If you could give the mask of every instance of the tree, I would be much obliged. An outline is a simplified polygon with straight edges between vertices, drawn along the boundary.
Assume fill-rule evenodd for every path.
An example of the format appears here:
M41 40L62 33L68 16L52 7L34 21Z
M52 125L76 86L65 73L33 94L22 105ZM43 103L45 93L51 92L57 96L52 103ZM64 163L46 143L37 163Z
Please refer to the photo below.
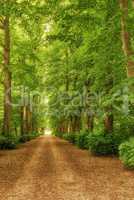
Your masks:
M1 29L2 29L4 33L3 56L3 66L4 78L3 82L4 88L4 117L3 128L3 132L4 134L8 134L10 133L11 125L11 107L12 103L11 96L11 77L10 60L10 18L8 14L5 15L7 16L2 17L1 20Z
M126 57L127 63L127 68L126 66L127 72L127 76L130 77L134 77L134 69L133 52L131 42L131 38L128 28L128 18L129 8L128 4L129 6L129 1L127 0L120 0L120 6L122 14L121 19L121 26L122 32L121 30L122 34L121 32L122 38L122 44L124 53ZM131 2L132 4L132 1Z

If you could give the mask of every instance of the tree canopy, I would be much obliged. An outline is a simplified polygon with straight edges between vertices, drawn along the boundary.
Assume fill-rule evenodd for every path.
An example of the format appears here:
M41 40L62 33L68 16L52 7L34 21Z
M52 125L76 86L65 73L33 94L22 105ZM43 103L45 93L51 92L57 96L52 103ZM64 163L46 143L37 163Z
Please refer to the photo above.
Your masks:
M110 133L122 128L131 129L134 121L134 97L133 93L134 75L133 48L134 48L133 17L133 0L122 0L118 1L112 0L104 0L100 1L96 0L67 0L63 1L59 0L52 1L24 0L5 0L0 2L0 81L0 109L1 133L9 135L15 132L23 134L49 125L54 130L62 133L67 132L78 132L81 130L87 130L92 131L99 127Z

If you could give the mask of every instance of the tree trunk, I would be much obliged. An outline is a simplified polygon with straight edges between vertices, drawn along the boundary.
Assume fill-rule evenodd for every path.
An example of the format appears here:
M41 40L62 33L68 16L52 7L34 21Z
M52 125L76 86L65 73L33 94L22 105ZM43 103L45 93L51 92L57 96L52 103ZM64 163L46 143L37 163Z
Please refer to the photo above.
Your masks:
M104 124L105 132L108 133L112 133L113 131L113 120L114 120L112 112L111 114L107 113L105 119L104 120Z
M88 116L87 124L88 130L93 131L94 125L94 116Z
M28 108L28 112L27 110L28 114L27 112L28 116L27 114L28 120L27 118L28 124L28 133L31 133L32 131L32 113L29 107Z
M30 116L29 105L27 105L26 108L26 129L27 135L30 131Z
M26 121L27 123L26 114L26 106L21 106L21 135L22 135L26 134L27 128L27 126Z
M12 107L11 90L11 73L9 68L10 62L10 26L9 17L5 17L3 25L4 35L4 64L3 68L4 72L4 82L3 80L4 86L4 113L3 130L3 134L10 134L11 126L11 113Z
M79 132L81 128L81 117L79 116L74 116L72 122L72 132Z
M16 124L14 124L14 130L16 137L18 134L18 132Z
M25 98L24 97L23 104L21 107L21 132L22 136L24 134L28 134L32 132L34 125L35 127L35 122L33 125L33 111L31 107L32 105L30 103L30 96L28 93L27 100L28 100L27 102Z
M120 7L122 12L121 23L121 28L122 42L123 50L127 60L127 76L130 77L134 77L134 61L132 59L133 54L132 50L131 43L130 35L127 29L127 25L128 11L128 0L119 0L120 2Z

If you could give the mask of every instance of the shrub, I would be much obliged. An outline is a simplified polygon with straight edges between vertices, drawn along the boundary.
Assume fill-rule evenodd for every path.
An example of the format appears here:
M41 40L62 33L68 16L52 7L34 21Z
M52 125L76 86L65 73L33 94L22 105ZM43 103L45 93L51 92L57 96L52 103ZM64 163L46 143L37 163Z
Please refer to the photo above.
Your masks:
M14 136L0 136L0 149L4 150L7 149L15 149L17 145L19 142L19 138Z
M114 151L113 142L110 134L102 135L104 134L95 135L97 134L93 134L88 137L89 139L89 149L91 152L92 153L96 155L106 155L115 153Z
M63 137L63 133L61 132L54 132L53 135L56 135L54 136L62 138Z
M32 132L31 135L35 138L36 138L43 135L41 132Z
M73 144L75 144L75 141L76 133L67 133L62 135L64 136L62 138L68 141Z
M121 144L127 140L131 137L131 134L127 133L126 131L126 133L120 132L122 133L118 133L112 134L112 139L115 153L118 154L119 152L119 148L120 144Z
M130 138L129 141L127 141L123 143L119 146L119 153L120 159L126 167L133 169L134 169L134 138Z
M88 137L89 133L87 132L82 132L78 134L76 134L75 141L77 146L82 149L89 149Z
M129 118L123 115L124 116L120 116L120 118L116 121L115 126L115 127L117 130L117 132L119 132L127 134L132 136L133 138L134 132L134 125L133 127L134 121L132 117L129 117Z
M120 144L127 140L130 136L127 132L126 134L120 133L115 133L111 134L105 133L101 133L97 134L92 134L88 136L89 142L89 148L92 153L96 155L109 155L116 154L116 156L119 152L119 150L118 149Z
M29 141L37 137L37 136L30 134L24 134L26 135L21 135L20 138L19 142L20 140L20 143L24 143Z

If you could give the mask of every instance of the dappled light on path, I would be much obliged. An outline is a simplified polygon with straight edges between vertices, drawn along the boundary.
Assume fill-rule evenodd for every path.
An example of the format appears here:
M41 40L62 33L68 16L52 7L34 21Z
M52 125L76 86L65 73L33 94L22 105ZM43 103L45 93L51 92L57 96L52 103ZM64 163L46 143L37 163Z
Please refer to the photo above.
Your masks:
M133 187L134 183L133 176L133 172L125 170L118 159L107 157L93 157L86 151L80 150L65 141L52 136L42 136L37 139L22 145L19 149L12 151L0 151L0 200L70 200L128 200L133 199L134 194Z

